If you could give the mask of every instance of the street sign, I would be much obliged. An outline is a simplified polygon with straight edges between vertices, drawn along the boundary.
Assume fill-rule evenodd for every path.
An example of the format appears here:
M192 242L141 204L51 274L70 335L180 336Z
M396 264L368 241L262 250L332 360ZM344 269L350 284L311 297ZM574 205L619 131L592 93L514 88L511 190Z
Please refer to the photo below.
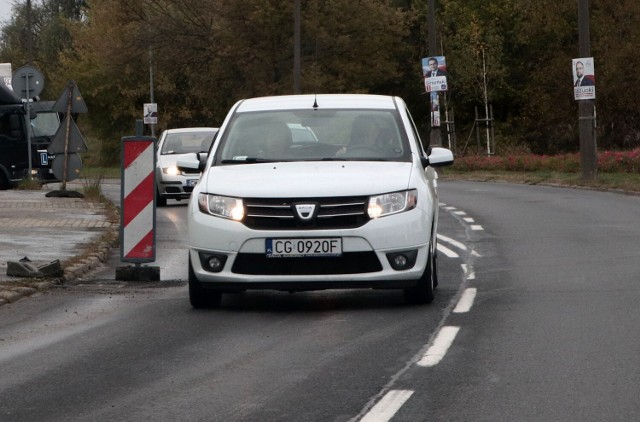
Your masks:
M69 128L69 138L67 148L68 153L88 152L88 147L75 122L68 114L64 119L63 123L59 126L50 145L47 147L47 152L51 154L65 154L65 141L67 129L67 125ZM70 122L67 121L71 118Z
M11 82L14 92L23 99L30 99L39 95L42 91L44 87L44 76L36 69L30 66L23 66L16 70L12 78Z
M122 137L121 198L121 213L120 254L122 262L140 263L155 261L156 243L155 185L156 143L156 138L139 136Z
M87 113L88 109L81 95L77 86L74 81L69 81L69 83L59 98L53 106L53 110L62 113L67 113L69 105L69 100L71 103L71 113ZM69 96L69 90L71 90L71 96Z
M65 176L65 172L64 167L65 166L64 159L64 155L58 155L53 159L52 164L52 170L57 179L63 180L70 181L77 179L79 175L80 171L82 167L82 162L80 156L74 153L72 154L68 154L67 163L67 171Z

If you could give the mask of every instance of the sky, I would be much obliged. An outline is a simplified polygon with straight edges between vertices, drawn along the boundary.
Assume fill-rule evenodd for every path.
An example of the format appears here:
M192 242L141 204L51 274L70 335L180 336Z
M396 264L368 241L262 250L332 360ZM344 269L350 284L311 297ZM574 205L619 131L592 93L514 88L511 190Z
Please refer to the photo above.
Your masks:
M9 21L12 11L13 0L0 0L0 26L3 25Z
M0 27L9 22L11 17L13 5L15 3L26 4L26 0L0 0ZM38 4L42 4L40 0L31 0L32 5Z

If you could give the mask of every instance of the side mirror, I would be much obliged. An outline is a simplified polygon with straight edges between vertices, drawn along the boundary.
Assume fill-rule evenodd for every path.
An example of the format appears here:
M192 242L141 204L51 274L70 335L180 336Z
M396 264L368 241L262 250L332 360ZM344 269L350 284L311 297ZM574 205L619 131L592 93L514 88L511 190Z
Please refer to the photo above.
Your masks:
M180 171L188 170L197 170L202 173L206 165L207 157L207 153L194 153L193 156L189 156L185 157L181 160L177 161L176 165Z
M447 166L453 164L454 160L453 154L450 150L446 148L436 147L432 147L426 160L428 165L435 167L440 167ZM423 163L424 166L424 160Z
M196 155L198 158L199 165L198 166L199 171L201 172L205 169L208 157L208 153L206 152L199 152L201 153L196 153Z

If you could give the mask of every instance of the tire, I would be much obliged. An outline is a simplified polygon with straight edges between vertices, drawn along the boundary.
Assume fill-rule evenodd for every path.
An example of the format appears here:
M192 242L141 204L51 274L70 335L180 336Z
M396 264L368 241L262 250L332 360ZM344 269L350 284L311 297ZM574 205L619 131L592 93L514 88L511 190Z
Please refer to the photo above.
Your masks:
M406 303L411 304L430 304L434 299L434 291L437 284L437 255L432 245L430 247L427 265L423 273L416 286L404 289L404 298Z
M203 288L201 284L196 277L192 267L191 259L189 256L188 268L189 299L192 307L197 309L210 308L218 308L221 304L222 293L220 291Z
M435 248L432 254L433 256L432 262L433 270L432 274L433 278L433 285L434 291L438 286L438 262L437 243Z
M162 197L158 191L156 191L156 207L165 207L167 204L167 200L166 198Z
M4 174L1 168L0 171L0 190L5 190L10 189L11 186L7 178Z

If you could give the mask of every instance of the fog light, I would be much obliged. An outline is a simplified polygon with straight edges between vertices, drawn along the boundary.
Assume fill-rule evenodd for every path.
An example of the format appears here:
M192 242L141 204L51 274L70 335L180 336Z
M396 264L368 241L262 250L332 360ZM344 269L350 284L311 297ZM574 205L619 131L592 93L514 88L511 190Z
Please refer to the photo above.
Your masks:
M394 259L395 266L401 269L407 266L407 258L403 255L397 255Z
M222 270L223 264L219 257L216 256L212 257L208 260L209 269L214 272L218 272Z
M221 272L223 269L226 262L227 257L224 255L215 254L215 255L210 254L206 254L200 253L200 261L202 266L204 270L211 272Z
M416 261L418 250L410 250L408 251L404 251L392 253L387 253L386 256L392 268L397 271L401 271L410 269L414 267Z

